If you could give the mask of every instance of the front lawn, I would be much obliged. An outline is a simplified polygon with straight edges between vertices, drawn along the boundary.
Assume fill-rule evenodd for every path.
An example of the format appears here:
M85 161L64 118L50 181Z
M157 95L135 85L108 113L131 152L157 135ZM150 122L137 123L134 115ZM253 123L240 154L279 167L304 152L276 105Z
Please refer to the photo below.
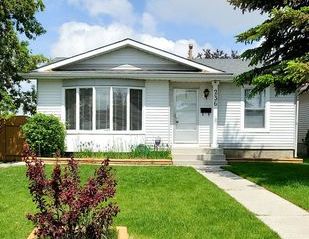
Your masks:
M252 181L262 186L286 199L299 206L309 211L309 163L299 164L290 164L268 163L234 163L229 166L224 167L228 170Z
M177 167L115 167L117 177L119 182L117 196L121 211L116 220L116 225L127 225L131 237L138 239L155 238L159 239L192 238L242 238L246 239L255 238L279 238L277 235L233 199L191 168ZM32 224L25 219L26 213L34 209L32 202L28 193L24 167L13 167L0 170L0 239L26 238L32 229ZM81 166L84 179L93 172L94 166Z

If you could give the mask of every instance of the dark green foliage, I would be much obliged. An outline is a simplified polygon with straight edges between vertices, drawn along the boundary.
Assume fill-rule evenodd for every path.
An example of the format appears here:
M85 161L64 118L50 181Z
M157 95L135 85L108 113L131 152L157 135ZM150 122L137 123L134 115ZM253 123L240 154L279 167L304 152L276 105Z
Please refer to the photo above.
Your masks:
M261 24L246 31L236 36L237 42L242 42L246 44L259 43L257 47L245 51L241 56L244 60L250 60L250 65L255 67L255 68L236 77L235 81L238 85L251 84L255 86L252 92L254 94L263 90L270 85L274 86L277 94L286 94L295 92L297 90L305 91L309 90L309 12L308 1L303 0L269 1L229 0L230 3L236 7L240 8L243 12L248 11L258 10L268 15L268 18Z
M309 1L307 0L267 0L269 1L261 0L253 0L255 1L249 0L228 0L231 4L238 8L240 8L243 12L248 11L260 10L263 13L267 13L271 12L274 8L281 8L287 6L291 7L295 9L299 9L302 7L307 6L309 5Z
M203 49L202 52L201 52L197 54L197 58L204 59L239 59L240 57L240 56L237 51L233 50L232 49L230 54L218 49L214 50L208 49Z
M46 58L40 55L32 55L28 48L28 41L19 41L19 36L30 39L34 39L45 32L40 23L36 20L35 15L37 11L43 11L44 5L42 0L1 0L0 3L0 101L4 100L8 94L10 98L9 102L12 107L8 108L0 106L0 114L5 114L8 112L15 113L21 106L26 114L27 112L34 113L35 111L36 99L33 89L27 92L23 92L21 89L20 83L25 80L17 73L28 72L35 68L40 63L46 61Z
M27 143L30 145L31 149L39 155L46 156L51 156L59 150L63 154L65 147L65 130L64 123L60 122L59 118L53 115L47 115L40 113L38 113L29 118L26 124L22 126L22 131L25 136Z

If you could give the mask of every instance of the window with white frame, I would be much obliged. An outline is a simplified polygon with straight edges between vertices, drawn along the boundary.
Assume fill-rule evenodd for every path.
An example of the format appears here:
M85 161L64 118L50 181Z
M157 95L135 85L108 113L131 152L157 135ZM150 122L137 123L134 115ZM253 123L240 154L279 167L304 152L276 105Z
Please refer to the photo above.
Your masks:
M96 91L96 129L99 130L106 130L110 128L110 88L108 87L104 88L96 88L95 93Z
M143 102L143 90L139 88L121 87L79 87L75 88L69 88L65 89L65 117L68 130L102 130L125 131L129 130L134 131L142 130L143 114L142 116Z
M250 98L251 89L249 88L245 88L244 91L244 100L245 104L244 115L244 128L265 128L266 123L265 121L266 115L265 117L266 112L265 108L266 97L266 93L265 91L258 93L251 97Z
M66 104L65 105L65 116L67 124L67 129L72 130L76 129L76 89L66 89L65 94L65 100Z

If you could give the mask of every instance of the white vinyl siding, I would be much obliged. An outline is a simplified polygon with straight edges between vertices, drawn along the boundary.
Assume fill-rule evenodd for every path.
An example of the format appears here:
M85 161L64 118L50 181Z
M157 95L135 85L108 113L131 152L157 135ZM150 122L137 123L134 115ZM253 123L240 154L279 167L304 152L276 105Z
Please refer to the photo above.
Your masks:
M153 146L155 138L160 137L163 144L167 144L170 143L169 131L170 123L169 125L170 117L169 92L169 81L146 81L145 96L145 123L146 139L146 143Z
M303 143L303 139L305 139L306 134L309 129L309 93L303 93L303 94L299 96L299 116L298 133L298 143Z
M38 95L37 112L46 114L50 114L58 116L59 118L63 120L64 116L62 116L64 111L64 107L62 103L62 80L56 80L52 79L54 80L38 80L37 87Z
M257 132L252 131L248 132L241 129L241 88L231 83L219 83L219 90L218 121L218 143L225 148L241 148L264 149L294 149L295 133L295 107L294 96L293 94L285 96L275 96L274 89L270 89L269 110L268 116L269 124L269 130L265 131Z
M212 124L212 113L208 114L201 114L200 112L200 108L212 108L212 85L209 83L202 83L204 84L200 84L199 101L199 107L198 111L199 119L199 144L204 146L205 147L210 147L211 142ZM206 100L204 96L204 90L207 89L210 91L209 95Z

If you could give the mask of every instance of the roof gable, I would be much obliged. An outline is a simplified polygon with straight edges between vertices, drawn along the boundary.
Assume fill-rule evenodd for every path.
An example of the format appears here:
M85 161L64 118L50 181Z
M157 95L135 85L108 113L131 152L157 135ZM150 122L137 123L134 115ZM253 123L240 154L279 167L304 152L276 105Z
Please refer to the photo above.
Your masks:
M189 71L198 71L208 73L223 73L221 71L176 55L144 44L130 39L127 39L108 45L77 55L37 68L35 71L40 72L50 71L67 70L113 70L125 69L126 70L161 70L167 68L164 70Z
M162 71L190 71L196 72L201 70L194 67L161 57L131 46L124 46L124 47L107 52L99 54L95 56L76 62L71 63L57 68L54 70L61 71L68 71L77 70L81 71L102 70L127 70Z

